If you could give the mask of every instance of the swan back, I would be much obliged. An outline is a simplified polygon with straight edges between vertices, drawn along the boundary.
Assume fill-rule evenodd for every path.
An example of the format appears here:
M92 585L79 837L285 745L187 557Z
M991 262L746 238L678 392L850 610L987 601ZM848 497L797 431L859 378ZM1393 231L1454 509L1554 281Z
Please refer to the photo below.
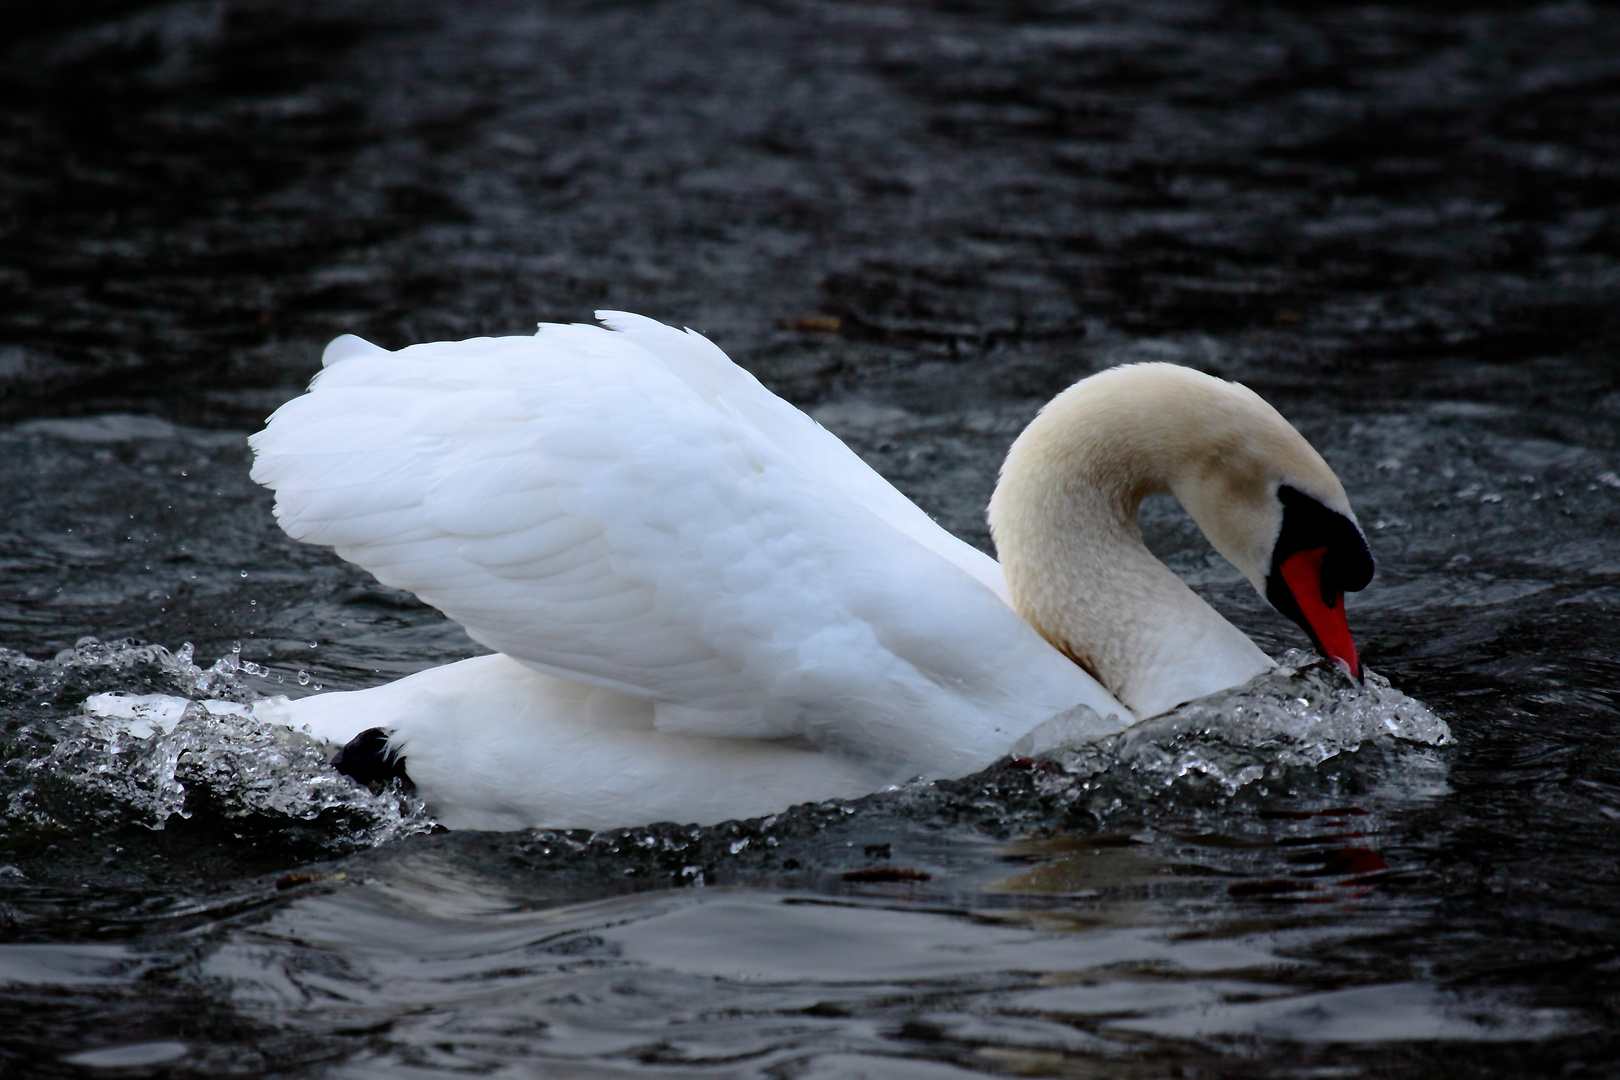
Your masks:
M943 531L828 432L765 389L704 338L622 313L603 313L611 328L544 324L536 336L430 343L391 352L340 338L308 394L283 406L253 439L255 479L275 490L277 520L296 538L331 546L387 584L410 590L463 625L474 639L541 672L650 700L660 732L743 738L800 737L827 748L885 761L898 777L966 771L989 762L1032 725L1080 703L1130 719L1118 702L1050 647L1006 604L996 563Z

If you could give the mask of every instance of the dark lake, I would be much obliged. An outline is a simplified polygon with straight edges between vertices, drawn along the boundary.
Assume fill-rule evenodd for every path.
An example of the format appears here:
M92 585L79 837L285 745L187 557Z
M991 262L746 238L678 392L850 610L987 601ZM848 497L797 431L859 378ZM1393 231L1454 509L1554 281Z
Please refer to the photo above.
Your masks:
M8 1076L813 1077L1620 1077L1620 74L1620 9L1583 3L817 2L68 1L0 7L0 1071ZM588 319L602 306L700 329L774 390L817 417L956 535L989 549L983 510L1005 447L1047 398L1083 375L1122 362L1167 359L1247 383L1294 421L1344 479L1380 567L1349 611L1366 664L1444 721L1450 738L1371 737L1305 747L1166 727L1083 769L1005 762L975 776L705 828L667 823L603 834L443 832L407 794L374 795L330 772L323 748L224 718L154 734L97 726L80 705L105 690L237 698L365 687L480 651L438 612L277 529L244 439L310 379L327 339L351 331L390 348ZM1273 656L1308 644L1211 550L1174 504L1151 503L1142 522L1154 550ZM1276 698L1305 702L1327 676L1307 667Z

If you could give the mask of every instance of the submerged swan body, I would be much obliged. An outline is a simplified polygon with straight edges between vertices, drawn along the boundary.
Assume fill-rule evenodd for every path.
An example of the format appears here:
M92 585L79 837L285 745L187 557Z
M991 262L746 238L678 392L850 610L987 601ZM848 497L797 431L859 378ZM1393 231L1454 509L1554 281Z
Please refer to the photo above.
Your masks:
M536 336L421 344L392 353L349 336L333 341L309 393L285 405L253 439L255 479L276 491L276 518L292 537L321 545L440 609L496 654L432 669L379 688L261 704L257 713L343 744L372 728L371 755L402 762L440 821L457 828L610 827L667 819L711 822L983 768L1041 722L1067 713L1099 738L1182 702L1246 682L1272 662L1145 550L1135 523L1142 497L1172 491L1222 553L1326 652L1356 672L1341 596L1371 578L1371 560L1339 481L1299 434L1250 390L1174 365L1138 365L1101 373L1061 393L1013 445L989 512L1002 566L941 529L832 435L761 385L703 337L629 314L606 312L604 327L544 324Z

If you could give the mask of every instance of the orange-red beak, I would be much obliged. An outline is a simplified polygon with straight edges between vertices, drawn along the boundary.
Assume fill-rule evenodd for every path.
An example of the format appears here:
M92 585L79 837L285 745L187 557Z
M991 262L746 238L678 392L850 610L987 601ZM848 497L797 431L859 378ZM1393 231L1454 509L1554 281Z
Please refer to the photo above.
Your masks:
M1306 628L1321 651L1342 666L1355 679L1361 679L1361 668L1355 645L1349 631L1342 590L1325 595L1322 580L1322 565L1328 549L1323 546L1298 551L1284 560L1278 568L1306 623Z

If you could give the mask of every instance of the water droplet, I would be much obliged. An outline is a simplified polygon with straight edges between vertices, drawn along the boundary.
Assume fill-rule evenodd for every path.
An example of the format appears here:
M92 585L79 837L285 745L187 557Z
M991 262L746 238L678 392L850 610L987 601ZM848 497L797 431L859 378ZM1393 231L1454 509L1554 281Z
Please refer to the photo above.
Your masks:
M307 686L311 683L311 677L308 671L304 670L300 670L297 675L297 680L300 685Z
M245 569L240 571L240 576L245 579L249 576L248 572Z

